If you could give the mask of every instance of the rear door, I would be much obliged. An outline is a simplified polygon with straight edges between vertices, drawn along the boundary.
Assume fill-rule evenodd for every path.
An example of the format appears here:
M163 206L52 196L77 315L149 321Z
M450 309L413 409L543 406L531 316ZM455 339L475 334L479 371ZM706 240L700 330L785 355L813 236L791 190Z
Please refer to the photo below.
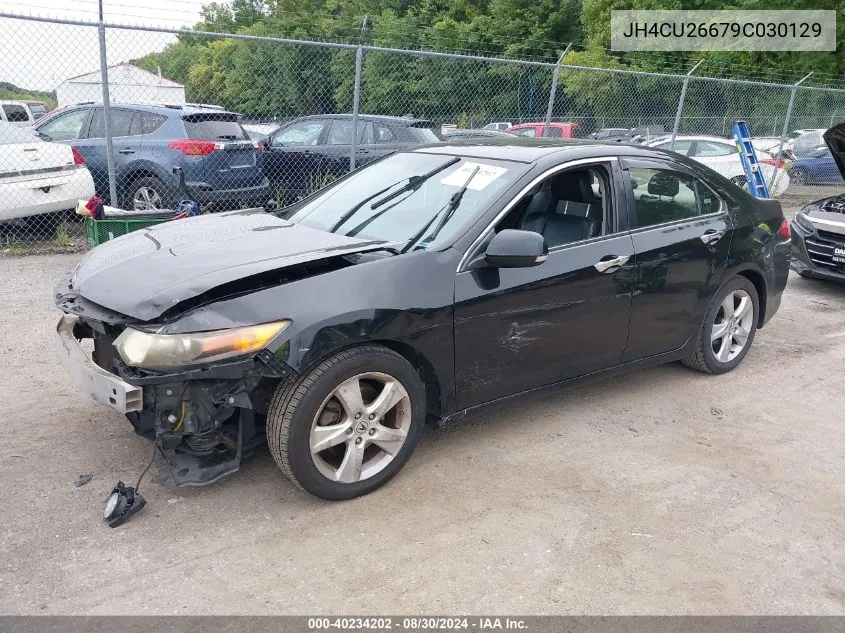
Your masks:
M350 171L352 146L352 122L351 118L333 118L330 122L325 146L322 147L322 168L318 185L322 187ZM356 160L356 168L371 162L373 154L373 126L371 122L360 119L357 127L358 131L355 148Z
M310 118L293 122L282 127L271 135L262 157L265 173L270 180L281 192L286 203L291 203L309 194L313 188L313 183L321 167L321 158L327 134L329 120L320 118Z
M75 144L82 153L88 167L94 177L95 189L103 194L109 191L107 151L104 108L99 107L93 109L86 136ZM115 171L118 183L122 180L140 150L141 140L140 135L133 135L132 124L136 113L132 110L120 108L112 108L110 121L113 140Z
M628 210L636 264L636 276L632 303L629 341L622 362L630 361L679 349L698 332L704 312L717 286L728 257L733 228L726 202L707 184L684 167L673 162L654 159L628 158L621 160L627 180Z
M257 152L247 134L240 125L237 114L225 112L203 112L183 115L182 119L188 139L215 143L215 150L205 155L187 157L183 164L186 180L190 182L206 183L216 190L240 189L258 186L263 182L263 174L257 158Z

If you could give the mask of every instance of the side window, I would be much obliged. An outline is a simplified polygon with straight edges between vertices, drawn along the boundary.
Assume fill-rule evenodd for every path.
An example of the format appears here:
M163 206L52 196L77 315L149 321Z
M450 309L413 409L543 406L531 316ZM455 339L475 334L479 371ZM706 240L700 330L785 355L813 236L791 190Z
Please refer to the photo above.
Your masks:
M603 166L597 165L564 171L551 176L535 186L524 196L495 228L496 231L513 228L537 232L543 235L549 248L598 237L612 232L605 224L610 215L611 197L609 173Z
M349 145L352 141L352 120L336 119L331 122L327 145ZM372 142L372 124L367 122L359 121L358 126L358 137L356 141L357 144L367 144ZM367 140L367 134L368 130L370 141Z
M22 122L28 122L30 119L28 112L23 106L14 104L4 104L2 107L7 121L11 123Z
M706 141L698 141L693 156L698 157L711 157L728 156L739 152L737 148L731 144L725 143Z
M325 126L325 121L315 120L310 120L297 123L276 132L272 138L271 146L312 146L317 144Z
M636 227L646 227L691 218L719 211L721 203L714 193L703 183L689 175L668 169L646 168L637 168L633 167L628 170L635 204Z
M690 149L692 145L692 141L686 140L675 140L673 144L670 140L655 146L658 148L671 151L683 155L688 155Z
M48 136L51 141L62 141L76 139L80 138L84 127L88 117L89 111L84 109L79 109L56 117L37 128L39 132Z
M130 135L146 135L151 134L160 128L168 118L159 114L147 112L137 112L132 121L132 125L130 131Z
M544 135L548 138L562 138L562 129L557 127L552 127L550 126L547 131L548 132Z
M532 127L530 128L519 129L512 133L523 137L535 137L536 133L536 129Z
M111 110L111 132L113 137L124 137L130 135L133 120L134 112L129 110L117 109ZM106 138L104 108L96 108L93 113L88 133L88 138Z
M374 126L374 141L376 144L385 143L391 143L395 141L395 136L390 127L385 125L376 123Z

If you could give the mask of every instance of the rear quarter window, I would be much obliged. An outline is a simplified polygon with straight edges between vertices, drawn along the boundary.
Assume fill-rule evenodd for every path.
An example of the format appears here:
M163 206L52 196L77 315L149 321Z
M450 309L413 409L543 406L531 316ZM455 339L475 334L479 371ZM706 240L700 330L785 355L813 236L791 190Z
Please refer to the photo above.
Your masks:
M229 116L214 114L206 115L192 115L183 119L188 137L193 139L213 141L229 141L248 140L248 136L237 120Z

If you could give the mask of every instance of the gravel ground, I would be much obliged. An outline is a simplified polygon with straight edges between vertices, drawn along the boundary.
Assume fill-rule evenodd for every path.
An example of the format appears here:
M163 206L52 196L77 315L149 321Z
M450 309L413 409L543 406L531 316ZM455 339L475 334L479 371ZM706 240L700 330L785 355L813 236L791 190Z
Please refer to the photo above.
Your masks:
M845 354L845 287L792 277L777 317L759 333L745 362L729 376L704 376L676 363L530 399L445 430L428 430L411 461L394 481L372 495L345 503L326 503L294 490L263 449L238 472L208 487L173 490L145 486L148 506L127 525L113 531L100 522L101 502L117 479L134 482L149 457L149 445L117 414L77 395L55 360L52 333L57 316L49 297L54 279L74 265L77 255L0 257L0 406L7 439L0 452L0 611L7 614L257 614L326 613L717 614L845 614L845 391L841 388ZM76 489L72 482L80 474L93 474L91 483Z

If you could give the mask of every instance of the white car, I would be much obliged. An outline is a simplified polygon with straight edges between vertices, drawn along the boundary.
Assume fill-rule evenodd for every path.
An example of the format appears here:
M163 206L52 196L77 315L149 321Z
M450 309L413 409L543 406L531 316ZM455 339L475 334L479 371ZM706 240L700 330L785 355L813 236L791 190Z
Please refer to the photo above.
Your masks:
M79 199L88 199L95 195L94 183L80 153L74 148L65 144L46 142L36 137L31 129L17 127L5 122L0 122L0 222L55 212L74 209Z
M502 131L504 131L512 127L512 122L492 122L486 125L485 125L483 129Z
M709 136L677 136L673 144L669 137L663 137L648 143L649 146L670 150L689 157L705 165L740 186L745 186L746 177L738 149L733 139ZM761 151L755 151L765 180L770 187L770 193L774 198L782 195L789 186L790 178L783 166L783 161L778 161L768 153ZM777 173L773 190L771 184L776 171Z
M0 102L0 121L5 122L18 127L25 127L33 125L37 119L31 111L27 102L21 101L10 101L4 100Z

